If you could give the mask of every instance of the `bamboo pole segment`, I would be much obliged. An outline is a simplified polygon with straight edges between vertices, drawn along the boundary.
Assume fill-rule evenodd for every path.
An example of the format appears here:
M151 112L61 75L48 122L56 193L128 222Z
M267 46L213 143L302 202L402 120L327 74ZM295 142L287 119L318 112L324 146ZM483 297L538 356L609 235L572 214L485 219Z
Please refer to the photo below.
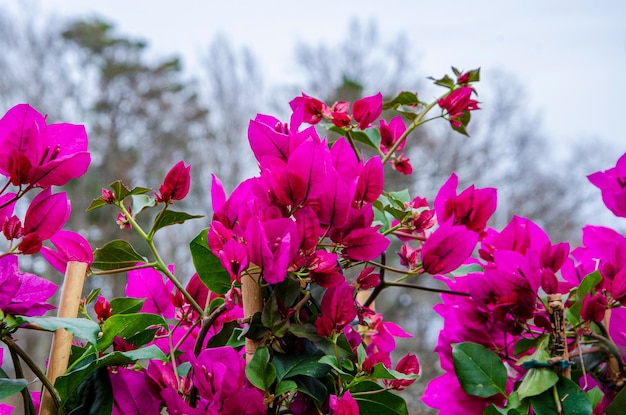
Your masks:
M242 289L242 294L244 317L246 319L251 319L254 314L262 311L264 305L262 291L260 283L261 270L257 270L246 273L241 277ZM246 338L245 342L246 358L246 363L249 363L261 341L258 340Z
M569 361L569 354L567 344L567 340L565 324L564 307L561 294L550 294L547 296L548 300L548 311L552 328L551 333L553 347L552 358L555 362L560 360ZM569 366L568 366L560 371L562 377L571 378L571 370Z
M87 264L82 262L76 262L70 261L67 265L57 316L63 318L76 318L78 313L87 268ZM54 332L49 359L47 377L53 385L56 378L65 373L68 366L72 343L73 335L64 329L58 329ZM40 408L39 415L57 415L57 409L52 398L47 389L44 388Z

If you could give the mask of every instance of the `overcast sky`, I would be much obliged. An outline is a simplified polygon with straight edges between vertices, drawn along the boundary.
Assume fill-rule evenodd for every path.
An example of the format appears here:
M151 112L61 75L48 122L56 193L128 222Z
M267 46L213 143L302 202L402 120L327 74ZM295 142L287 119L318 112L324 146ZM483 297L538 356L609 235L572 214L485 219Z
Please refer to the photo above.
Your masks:
M626 116L623 103L626 90L626 2L619 0L604 1L558 0L510 0L384 1L338 1L320 0L312 2L266 0L262 1L140 0L43 0L44 7L63 15L102 16L117 24L122 33L144 37L158 52L183 55L186 64L193 66L201 52L218 33L227 34L237 46L248 46L261 62L267 78L282 79L288 77L291 69L288 65L296 41L333 43L345 38L349 22L354 18L364 21L375 20L382 36L391 40L402 32L411 40L413 49L406 53L418 54L419 70L425 76L438 76L449 71L451 64L464 70L481 66L484 83L489 83L489 75L500 69L512 74L526 87L529 108L541 113L545 132L551 137L565 142L583 137L609 139L626 151L626 144L622 124Z

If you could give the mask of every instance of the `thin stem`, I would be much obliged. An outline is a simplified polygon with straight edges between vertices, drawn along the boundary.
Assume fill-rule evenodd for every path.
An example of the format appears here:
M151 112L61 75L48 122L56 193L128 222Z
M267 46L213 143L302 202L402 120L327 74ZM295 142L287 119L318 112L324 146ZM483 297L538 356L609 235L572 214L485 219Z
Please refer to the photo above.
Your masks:
M52 397L56 407L60 409L62 402L60 396L54 387L44 373L28 354L15 343L12 338L6 336L1 339L8 347L13 360L16 373L16 377L24 378L24 376L18 356L24 361L31 370L41 381ZM29 409L29 413L35 414L34 407L29 393L27 389L23 389L23 393L25 407L32 408L32 413Z
M386 254L384 251L381 255L380 274L379 276L380 282L378 286L376 286L372 292L363 305L365 307L369 307L386 286L385 278L386 262Z
M147 241L151 240L143 229L136 221L126 208L122 200L117 205L122 212L125 216L127 220L131 225L134 230L145 240Z
M202 349L203 343L208 331L215 321L222 313L226 311L226 304L221 304L206 318L202 319L202 323L200 331L198 334L194 348L194 355L197 357L200 353Z
M153 227L149 230L148 237L151 241L153 239L154 235L156 232L156 224L159 223L160 219L163 215L166 210L167 210L168 205L166 202L163 207L159 212L156 217L153 223L154 223Z
M354 152L358 162L362 161L357 147L351 135L350 131L346 131L346 137Z
M182 294L186 299L191 306L198 312L201 317L205 315L204 309L198 305L194 298L190 295L180 282L172 273L168 268L163 261L152 240L146 240L156 260L156 268L164 274L175 286Z
M147 263L139 265L132 266L130 267L120 268L111 270L95 271L91 272L91 275L107 275L126 272L134 270L149 268L155 268L157 264L156 262L150 262L152 263Z
M407 138L410 133L418 126L430 120L422 121L423 117L436 105L438 101L436 100L429 104L424 109L407 128L406 130L394 144L382 160L383 165L388 162L398 148Z
M468 297L472 296L469 293L450 290L440 289L410 284L394 282L385 282L385 287L398 287L414 289L425 291L438 293L455 295Z

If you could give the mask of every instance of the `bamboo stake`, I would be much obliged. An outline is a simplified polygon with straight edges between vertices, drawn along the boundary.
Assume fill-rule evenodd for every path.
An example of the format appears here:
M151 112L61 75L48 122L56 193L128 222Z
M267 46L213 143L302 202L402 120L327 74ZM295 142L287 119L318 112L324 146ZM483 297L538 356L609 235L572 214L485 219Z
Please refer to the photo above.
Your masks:
M63 318L76 318L78 313L87 266L87 264L82 262L76 262L70 261L67 265L57 316ZM65 373L68 366L72 343L73 335L64 329L57 329L53 336L48 366L47 377L53 385L56 378ZM51 396L48 391L44 387L39 414L40 415L56 415L58 411Z
M555 362L561 360L569 361L569 355L567 345L567 339L565 327L564 307L561 294L548 294L548 311L552 328L551 334L553 346L552 358ZM571 378L571 368L568 366L561 371L561 375L567 378Z
M244 319L250 319L250 323L254 314L262 311L264 305L262 291L260 283L260 278L261 272L259 270L246 273L241 277L242 289L242 297L243 303ZM245 342L246 358L246 363L249 363L261 341L259 340L246 338Z

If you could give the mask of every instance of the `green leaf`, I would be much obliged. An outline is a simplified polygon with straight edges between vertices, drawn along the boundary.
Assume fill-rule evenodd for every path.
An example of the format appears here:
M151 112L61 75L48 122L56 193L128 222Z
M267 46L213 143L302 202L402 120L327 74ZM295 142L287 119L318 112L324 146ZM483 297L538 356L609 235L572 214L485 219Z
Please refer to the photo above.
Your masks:
M375 365L373 370L369 378L376 379L399 380L413 380L419 378L419 374L406 374L390 369L386 368L381 362Z
M92 290L91 290L87 297L85 301L85 304L90 304L96 300L100 292L100 288L96 288Z
M250 362L246 366L245 371L249 381L258 388L266 392L270 392L270 388L276 379L276 368L269 362L270 358L270 354L266 346L262 346L257 348L253 357Z
M584 299L602 279L600 272L596 270L586 276L581 282L579 286L576 291L577 300L568 310L568 316L573 317L573 323L578 323L580 320L580 316L582 305Z
M395 97L391 100L383 103L383 110L394 109L400 106L406 106L404 105L415 106L421 103L420 102L416 93L405 91L401 92Z
M298 388L298 386L295 381L291 380L281 380L277 385L274 394L278 396L282 395Z
M327 399L328 395L328 390L326 386L319 380L315 378L307 376L298 376L293 379L296 383L299 391L309 396L319 405Z
M104 350L112 344L115 337L119 337L123 339L128 339L154 326L161 326L167 329L167 324L162 317L152 314L117 314L107 319L102 327L102 335L97 344L98 350Z
M375 382L367 381L358 383L350 388L351 394L356 401L359 407L359 413L394 415L408 415L408 411L406 403L403 398L388 391L381 391L383 388ZM382 392L371 393L376 391Z
M38 317L33 317L17 316L17 320L19 324L30 323L35 324L47 331L54 331L61 328L65 329L75 336L83 339L90 343L95 345L97 341L97 337L100 332L100 328L97 323L87 319L81 318Z
M301 338L305 338L313 342L317 342L322 339L317 333L315 325L309 324L301 324L291 323L289 327L289 332L297 337Z
M117 366L128 365L144 359L165 361L167 358L159 348L155 344L147 347L127 352L113 352L106 355L59 377L55 383L55 387L59 393L63 401L67 400L77 389L86 377L90 375L95 370L101 367Z
M156 201L152 198L146 195L133 195L132 198L132 211L134 216L138 214L145 209L154 207L156 205Z
M440 79L436 79L431 77L427 78L435 81L434 84L452 89L453 89L456 82L447 75L444 76L444 77Z
M124 199L129 196L145 194L153 189L142 187L136 187L130 190L128 190L122 181L118 180L110 185L110 186L113 191L115 196L115 200L120 201Z
M88 212L102 207L108 204L102 200L103 199L98 198L93 200L92 201L86 210Z
M236 321L231 321L223 324L221 330L210 338L207 344L207 348L211 348L225 346L229 341L232 337L235 328L239 326Z
M348 373L344 371L344 370L339 364L337 360L336 356L330 355L325 355L318 359L318 363L321 365L327 365L331 367L336 371L341 374L349 375L348 374Z
M111 313L115 315L116 314L128 314L137 313L142 307L146 299L130 298L116 298L110 301L111 309Z
M506 369L497 355L483 346L476 343L468 342L457 344L453 344L453 363L456 374L464 391L470 395L482 397L489 397L499 393L506 395L505 386L506 388L507 374Z
M271 330L274 336L281 337L285 334L289 327L289 320L284 318L281 313L278 306L278 297L275 290L270 296L270 297L265 304L261 317L261 321L263 325Z
M113 393L109 373L106 367L99 367L89 373L78 386L73 394L67 400L64 406L66 415L102 414L111 414L113 409Z
M566 378L560 378L556 386L558 398L560 400L563 415L592 415L593 408L585 393L581 390L579 386L571 380ZM540 395L532 397L530 400L535 415L553 415L557 413L555 402L554 390L551 388ZM623 414L623 410L624 406L620 405L620 411L612 414L607 410L606 415L612 415Z
M194 266L202 282L213 292L217 294L226 294L231 286L230 275L223 267L220 261L211 251L208 245L207 228L201 231L190 243L190 249Z
M8 397L23 390L28 384L28 381L25 379L8 379L0 378L0 400Z
M538 395L549 389L557 383L559 378L557 374L552 369L534 368L529 369L517 390L520 399Z
M604 392L597 386L594 387L594 388L586 392L587 398L590 402L593 408L594 408L600 403L604 396ZM626 402L624 402L624 405L620 405L620 407L624 407L625 404L626 406Z
M517 356L524 352L536 347L538 341L537 339L527 338L523 338L514 344L514 355Z
M168 210L165 210L162 214L158 215L155 219L155 223L153 225L153 232L155 232L161 228L175 224L181 224L188 220L192 219L203 218L203 215L192 215L185 212L181 212Z
M134 266L140 262L147 262L146 258L137 253L131 245L126 240L113 240L104 245L102 248L99 248L94 251L94 260L92 266L93 269L106 270L112 270Z
M623 411L626 406L626 387L617 394L610 405L606 409L606 415L623 415Z
M355 142L359 142L367 146L376 150L379 148L381 138L377 128L370 128L363 131L359 131L355 130L351 131L349 135Z
M316 378L320 378L326 375L329 371L329 367L318 362L323 352L318 352L316 353L286 354L280 353L275 354L272 361L277 373L277 377L279 381L300 375L304 375Z

